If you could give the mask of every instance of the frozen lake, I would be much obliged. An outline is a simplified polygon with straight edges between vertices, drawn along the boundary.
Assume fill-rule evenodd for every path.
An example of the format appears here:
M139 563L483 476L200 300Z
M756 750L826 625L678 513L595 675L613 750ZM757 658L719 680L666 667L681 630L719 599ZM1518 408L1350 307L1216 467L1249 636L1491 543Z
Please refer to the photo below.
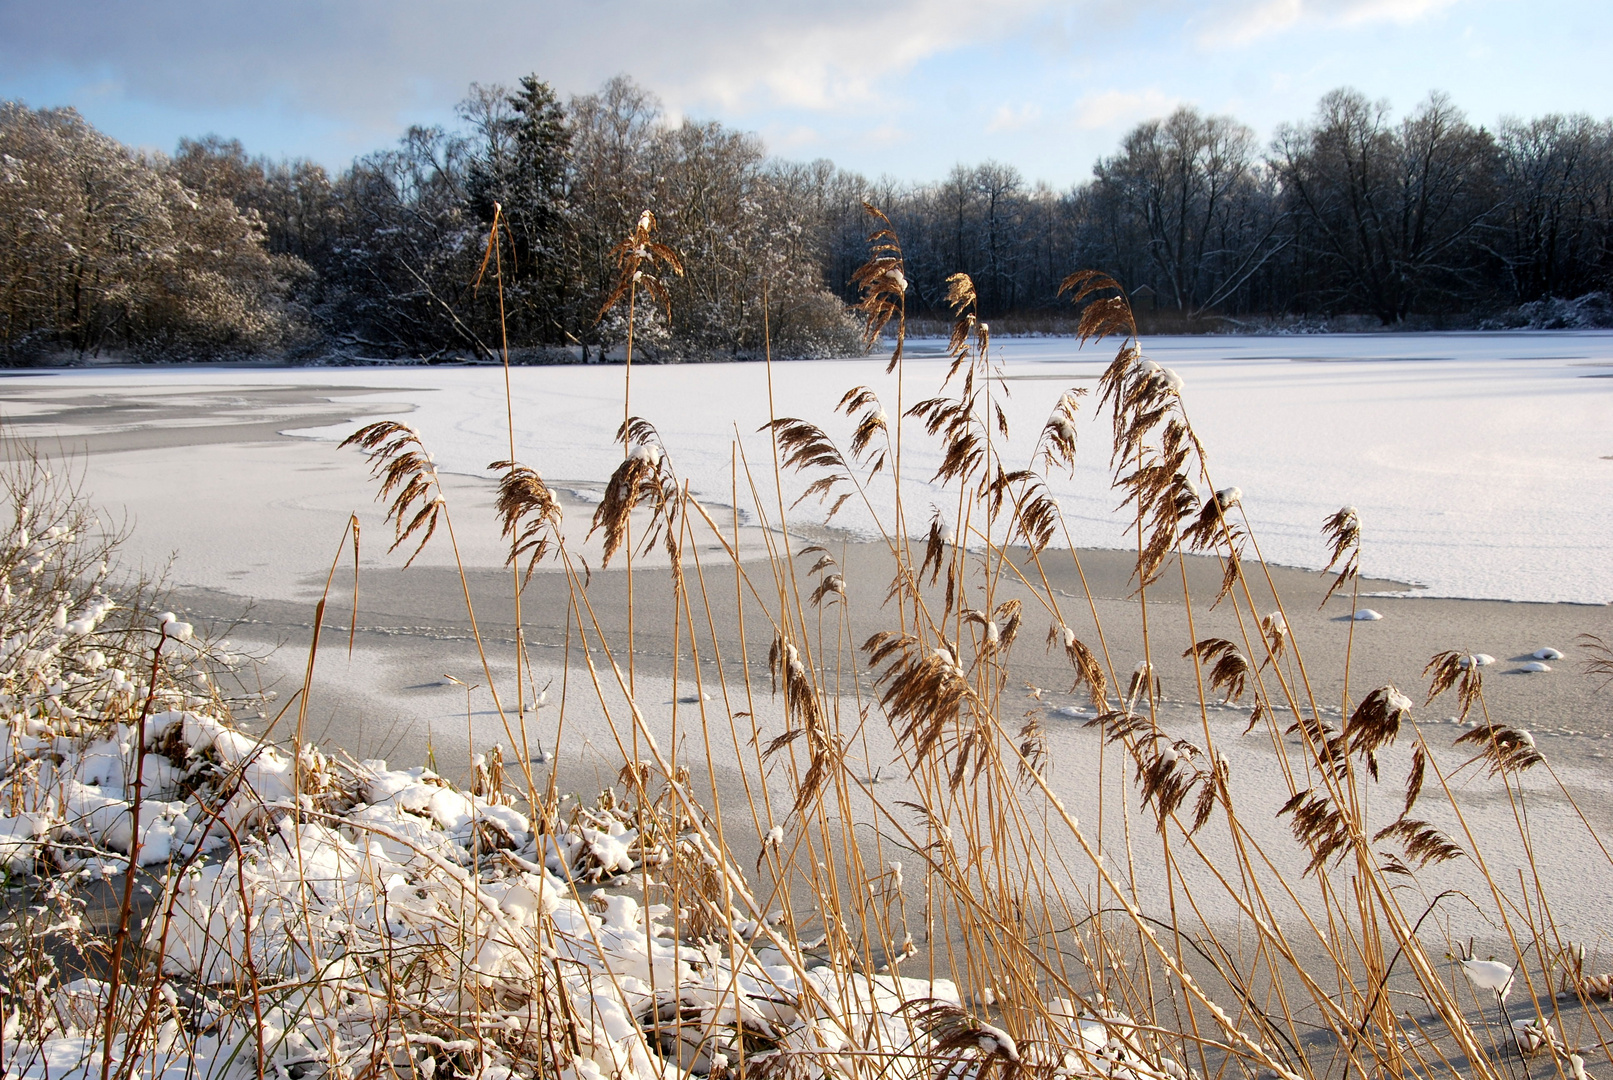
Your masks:
M247 369L146 367L21 373L0 377L0 410L12 431L90 451L82 466L89 497L132 526L125 564L159 569L172 552L173 608L265 662L245 676L289 699L303 684L312 614L352 512L363 520L364 568L353 652L346 650L351 582L343 553L306 723L312 740L409 765L432 753L451 771L477 746L522 747L493 708L443 531L411 570L401 572L360 454L335 442L378 415L414 424L449 475L445 485L494 680L511 702L515 631L486 464L508 456L503 370L492 368ZM1206 445L1215 484L1240 486L1258 539L1270 560L1314 568L1325 561L1321 521L1345 502L1358 506L1365 524L1364 574L1426 586L1423 595L1604 604L1612 599L1613 333L1503 334L1150 340L1148 354L1183 375L1186 407ZM1613 720L1574 643L1581 633L1608 633L1606 608L1433 599L1373 599L1383 621L1351 623L1346 600L1317 609L1323 587L1314 576L1278 572L1296 646L1303 640L1309 682L1324 703L1340 700L1346 641L1358 686L1395 684L1420 699L1428 656L1446 647L1496 656L1484 704L1497 719L1528 725L1599 830L1613 807ZM758 363L635 368L633 410L657 424L676 468L725 525L737 439L768 498L767 369ZM619 461L622 367L519 368L511 372L518 457L578 497L565 516L571 542L587 532L589 505ZM540 572L522 604L531 700L550 686L552 708L526 716L535 749L565 773L566 790L600 789L619 771L621 754L605 710L625 708L617 688L594 692L582 672L564 578ZM710 537L696 536L717 601L709 634L723 645L725 665L671 667L680 650L671 589L641 562L635 647L639 696L666 746L679 745L673 713L694 670L725 709L739 704L771 732L783 722L769 696L750 704L745 670L766 687L765 633L740 653L729 573L712 574ZM1151 646L1142 639L1121 556L1084 560L1107 642L1122 673L1152 649L1172 697L1161 720L1195 739L1202 723L1182 643L1236 630L1236 612L1171 602L1151 604ZM1095 776L1094 736L1064 709L1079 705L1061 655L1046 653L1034 622L1014 671L1043 690L1021 697L1017 677L1004 703L1045 710L1062 799L1092 821L1100 782L1119 783L1122 771ZM1050 406L1068 386L1093 387L1113 348L1078 350L1070 340L1003 342L1011 460L1026 461ZM1542 787L1528 818L1551 873L1565 883L1559 915L1595 941L1607 875L1585 861L1579 820ZM1130 539L1109 480L1110 425L1087 405L1077 475L1053 480L1080 546L1122 548ZM778 413L811 418L844 437L831 412L848 386L869 383L897 411L882 359L782 364L773 369ZM1246 717L1217 707L1210 712L1251 804L1275 791L1275 762L1258 739L1238 740ZM888 567L866 548L845 558L857 641L886 625ZM1468 776L1457 791L1481 834L1512 830L1512 804ZM594 573L588 600L614 647L625 634L623 575ZM711 776L726 805L742 805L749 759L717 734ZM910 355L905 404L936 393L945 367L938 342L919 342ZM1456 708L1448 698L1418 710L1427 738L1444 753L1465 729L1440 721ZM904 444L909 478L932 473L939 455L915 423ZM902 768L887 735L859 746L868 773ZM1552 674L1524 675L1519 664L1544 645L1570 653ZM1265 849L1293 853L1282 819L1255 812ZM910 479L908 512L921 522L944 493ZM1072 565L1051 569L1054 591L1080 596ZM870 520L850 505L841 525L867 529ZM873 486L874 506L891 507L887 479ZM797 521L821 520L815 503L797 510ZM1386 776L1404 776L1404 753L1388 763ZM567 701L563 740L556 700Z
M1415 584L1433 596L1596 603L1613 600L1613 334L1602 332L1507 332L1503 333L1159 338L1145 341L1145 354L1182 374L1186 407L1206 447L1216 486L1237 485L1267 559L1312 568L1325 562L1321 521L1345 503L1358 507L1365 527L1364 572ZM336 396L319 421L247 403L230 421L334 441L354 430L348 416L372 410L369 400L397 403L447 470L485 477L487 463L507 457L503 371L493 368L240 369L143 367L16 374L0 383L4 413L25 431L79 440L144 427L187 426L182 393L272 390L277 387L386 388L382 398ZM634 367L632 411L656 424L678 472L709 505L729 503L736 439L764 483L771 474L767 437L756 432L768 417L767 370L760 363ZM621 366L521 368L512 371L517 455L552 482L588 498L599 491L621 454L612 438L623 413ZM1070 338L1001 341L1012 435L1005 458L1025 462L1053 402L1070 385L1091 388L1114 353L1111 342L1079 349ZM1051 478L1079 546L1125 547L1130 539L1110 483L1108 425L1088 399L1077 475ZM832 409L848 387L870 384L895 415L895 388L878 358L775 364L777 413L811 419L839 437L850 431ZM175 393L164 415L99 423L92 412L55 425L40 392L156 400ZM914 478L930 475L940 458L935 443L910 422L904 444L909 517L923 521L946 496ZM909 352L905 405L938 392L945 365L940 341L916 341ZM260 504L291 488L296 476L241 476L238 498ZM835 523L860 532L873 527L866 512L850 503ZM892 489L882 477L872 490L889 507ZM814 504L802 504L798 518L822 519ZM586 531L574 514L570 531Z

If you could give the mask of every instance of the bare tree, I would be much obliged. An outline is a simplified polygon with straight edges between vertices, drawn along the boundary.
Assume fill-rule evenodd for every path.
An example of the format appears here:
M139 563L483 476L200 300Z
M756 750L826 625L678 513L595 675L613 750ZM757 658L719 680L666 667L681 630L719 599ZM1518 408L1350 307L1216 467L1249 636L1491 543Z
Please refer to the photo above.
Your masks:
M1227 116L1206 116L1191 107L1181 107L1166 118L1143 122L1125 137L1120 154L1099 163L1093 171L1111 212L1130 218L1127 242L1144 243L1154 289L1176 310L1192 318L1224 302L1267 263L1287 242L1278 235L1279 219L1260 176L1255 157L1253 131Z
M1388 103L1372 103L1355 90L1337 90L1323 97L1311 124L1280 128L1272 150L1286 192L1306 219L1310 240L1320 258L1332 266L1335 298L1373 313L1386 325L1399 322L1421 302L1453 302L1476 276L1476 233L1495 210L1496 151L1490 134L1470 126L1444 95L1435 94L1399 125L1390 124Z
M0 351L13 360L64 347L83 355L109 348L162 349L183 354L264 348L280 343L288 333L276 264L264 248L261 225L218 191L192 189L165 160L140 157L91 127L73 110L35 110L10 102L0 104Z
M1505 119L1497 132L1503 184L1507 196L1493 225L1495 234L1490 246L1503 268L1507 290L1514 301L1575 296L1606 285L1613 235L1613 125L1582 115L1564 116L1553 114L1527 121Z

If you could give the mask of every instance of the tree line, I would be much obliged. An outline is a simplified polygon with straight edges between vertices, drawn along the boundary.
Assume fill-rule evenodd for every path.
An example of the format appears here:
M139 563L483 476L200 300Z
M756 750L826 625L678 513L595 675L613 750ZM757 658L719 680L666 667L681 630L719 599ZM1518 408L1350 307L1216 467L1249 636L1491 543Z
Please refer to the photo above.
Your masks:
M603 359L626 337L625 311L602 311L617 282L619 246L648 208L684 272L665 275L669 303L635 306L635 341L659 359L819 355L858 349L852 273L867 257L868 203L883 210L902 239L913 316L944 318L947 276L969 272L986 317L1057 325L1060 281L1074 268L1098 267L1125 283L1145 320L1185 330L1361 315L1385 326L1510 324L1603 316L1613 260L1613 122L1562 114L1477 127L1439 93L1397 121L1387 105L1345 88L1324 96L1309 119L1281 126L1264 146L1247 125L1188 107L1135 126L1084 182L1058 191L998 162L956 167L940 182L913 183L769 157L758 137L711 122L667 122L656 97L624 76L565 102L534 75L512 88L473 85L453 127L411 127L394 146L359 158L337 175L307 160L270 161L218 136L182 140L173 156L136 153L94 129L74 111L0 103L0 356L10 360L112 349L157 358L273 353L378 357L495 357L507 343L518 360Z
M1144 314L1172 315L1176 326L1236 324L1240 318L1364 316L1384 326L1537 319L1542 302L1605 291L1613 272L1613 123L1573 115L1502 121L1494 132L1471 124L1446 96L1435 94L1397 123L1386 105L1346 88L1324 95L1310 119L1281 126L1266 147L1245 124L1185 107L1131 129L1114 155L1096 162L1091 179L1063 192L1027 183L1013 167L994 163L956 168L940 183L905 187L848 176L827 247L826 278L839 282L861 256L853 204L865 197L887 208L905 242L909 278L921 307L939 312L947 274L960 268L972 273L986 310L999 314L1057 308L1057 286L1070 267L1100 267L1127 285ZM1605 296L1588 307L1606 312Z

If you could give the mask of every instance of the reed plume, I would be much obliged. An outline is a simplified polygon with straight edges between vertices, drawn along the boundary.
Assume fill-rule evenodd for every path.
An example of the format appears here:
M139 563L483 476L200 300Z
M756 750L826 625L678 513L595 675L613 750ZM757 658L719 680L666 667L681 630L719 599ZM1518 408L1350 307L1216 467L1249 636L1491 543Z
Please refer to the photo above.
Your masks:
M1323 531L1330 544L1330 558L1322 573L1328 573L1339 567L1338 572L1319 606L1324 606L1334 593L1345 584L1356 579L1359 574L1361 530L1359 515L1354 507L1346 506L1333 514L1324 522Z
M871 249L871 257L854 272L851 282L863 296L856 308L864 315L864 344L870 348L877 342L893 318L898 322L895 347L886 368L887 374L895 371L901 362L905 340L905 300L908 284L905 273L905 262L898 237L887 216L870 203L863 202L864 211L878 224L867 240Z
M1587 674L1603 678L1599 690L1613 684L1613 647L1603 638L1593 634L1586 633L1579 636L1579 641L1582 647L1589 655L1582 663L1583 669Z
M373 478L380 482L379 500L393 499L387 509L387 519L394 524L395 538L388 551L395 550L420 532L420 538L404 566L410 565L435 533L444 504L433 458L425 449L416 430L396 421L379 421L360 428L341 442L340 447L356 446L366 452Z
M1460 708L1460 719L1466 719L1473 706L1482 700L1482 677L1481 666L1472 655L1444 651L1433 656L1423 670L1423 674L1430 677L1430 686L1425 704L1429 704L1452 686L1456 686Z
M625 298L630 298L640 287L657 303L661 304L669 321L671 317L671 297L662 274L663 269L681 277L684 273L683 265L675 250L654 239L657 223L654 212L645 209L641 214L632 232L611 249L609 257L616 265L618 273L611 291L600 306L600 319Z
M602 531L604 544L602 565L606 566L628 538L632 511L642 504L648 504L652 513L650 524L643 536L642 547L646 552L662 539L670 557L676 559L675 527L679 508L679 487L659 434L649 422L635 417L624 423L618 431L618 440L629 446L628 454L613 473L606 486L604 496L594 512L589 535Z
M503 473L499 485L495 511L502 521L502 535L513 544L505 565L514 566L523 554L528 558L523 581L529 581L535 569L556 542L563 515L558 501L536 471L512 461L498 461L489 465L490 470Z

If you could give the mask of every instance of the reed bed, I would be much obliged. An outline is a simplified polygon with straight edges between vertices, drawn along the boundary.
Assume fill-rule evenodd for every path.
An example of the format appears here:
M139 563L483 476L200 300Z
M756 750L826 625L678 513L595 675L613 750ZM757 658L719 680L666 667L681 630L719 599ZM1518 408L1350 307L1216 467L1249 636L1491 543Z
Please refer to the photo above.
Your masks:
M309 746L302 734L326 607L321 599L304 685L251 735L217 682L229 652L141 602L103 600L111 539L94 540L83 504L36 460L8 484L11 530L4 544L7 742L0 847L20 892L0 984L0 1063L15 1077L708 1077L777 1080L1003 1077L1250 1078L1585 1076L1610 1064L1606 1005L1613 988L1590 943L1565 935L1528 815L1543 797L1569 809L1586 860L1610 861L1604 841L1523 727L1486 709L1482 666L1457 643L1430 656L1424 687L1382 685L1349 663L1340 699L1321 701L1237 488L1214 479L1179 377L1149 360L1118 282L1089 271L1064 281L1082 341L1116 349L1092 397L1075 387L1052 398L1043 429L1016 441L1000 404L1005 385L967 276L951 278L947 373L939 387L904 380L906 282L899 237L873 209L872 258L857 275L869 343L890 335L895 398L848 386L833 424L773 412L757 419L770 457L754 462L736 438L732 505L708 508L678 478L674 453L624 391L623 456L588 527L604 537L604 567L587 566L540 471L513 458L493 464L516 614L533 573L565 576L567 657L558 704L539 697L519 631L512 680L482 664L504 736L469 762L468 783ZM1112 482L1135 519L1134 591L1123 633L1092 594L1054 588L1055 563L1083 574L1045 477L1072 468L1081 409L1109 419ZM455 540L453 513L419 432L384 420L347 440L370 459L401 552ZM637 668L631 583L626 634L607 633L590 588L614 560L665 558L671 701ZM1095 821L1067 806L1039 688L1023 686L1027 655L1063 663L1096 759ZM882 588L863 592L817 526L855 499L877 520ZM619 772L605 789L579 799L559 779L585 704L609 732ZM652 271L680 268L647 215L617 253L623 276L612 303L666 302ZM1355 596L1371 525L1345 507L1324 522L1335 592ZM903 500L903 447L936 442L950 503L915 518ZM1512 810L1516 836L1478 828L1456 787L1478 784ZM1454 744L1421 727L1416 715L1437 699L1471 720ZM357 603L357 520L337 542L326 600L351 557ZM111 917L91 919L85 883L112 882ZM1211 597L1188 586L1190 556L1215 560ZM1191 691L1166 699L1160 669L1187 664ZM740 550L740 504L762 530L763 552ZM1606 646L1591 641L1589 674L1609 672ZM484 269L501 286L498 224ZM41 533L41 504L72 518Z

